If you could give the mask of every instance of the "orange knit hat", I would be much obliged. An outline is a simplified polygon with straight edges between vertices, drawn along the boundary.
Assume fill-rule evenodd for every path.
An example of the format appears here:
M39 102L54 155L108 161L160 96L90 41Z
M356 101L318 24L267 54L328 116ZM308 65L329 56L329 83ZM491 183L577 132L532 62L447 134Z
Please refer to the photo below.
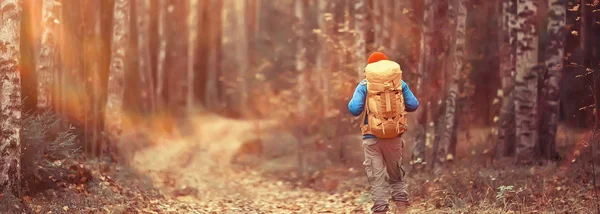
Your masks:
M376 62L382 60L386 60L388 59L386 55L384 53L380 52L373 52L368 58L368 64Z

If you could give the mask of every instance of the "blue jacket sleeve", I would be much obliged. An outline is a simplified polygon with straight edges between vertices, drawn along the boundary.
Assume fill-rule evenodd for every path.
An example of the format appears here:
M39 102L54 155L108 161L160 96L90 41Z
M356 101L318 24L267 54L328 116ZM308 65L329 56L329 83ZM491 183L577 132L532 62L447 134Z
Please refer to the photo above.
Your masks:
M412 112L416 111L419 105L419 103L417 99L412 92L407 84L403 81L402 82L402 88L405 104L405 108L407 112Z
M360 82L356 88L352 98L348 104L348 108L350 112L353 116L359 116L363 111L367 92L366 89L366 80L364 80Z

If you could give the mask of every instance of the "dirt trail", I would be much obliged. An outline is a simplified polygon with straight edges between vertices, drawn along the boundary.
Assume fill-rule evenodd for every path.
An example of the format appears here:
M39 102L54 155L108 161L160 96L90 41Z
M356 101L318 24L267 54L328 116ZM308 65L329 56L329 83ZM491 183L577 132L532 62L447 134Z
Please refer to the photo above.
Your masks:
M228 163L243 142L256 138L256 124L265 129L277 126L277 122L269 121L251 122L225 119L214 116L199 116L191 119L193 127L191 134L175 140L160 139L157 146L135 153L133 167L152 178L156 187L168 194L172 194L182 200L189 201L216 213L366 213L368 202L368 198L364 189L360 189L339 194L332 194L316 191L312 189L296 187L291 183L263 177L258 171L236 169ZM342 185L349 184L355 180L344 181ZM202 121L212 121L207 123Z

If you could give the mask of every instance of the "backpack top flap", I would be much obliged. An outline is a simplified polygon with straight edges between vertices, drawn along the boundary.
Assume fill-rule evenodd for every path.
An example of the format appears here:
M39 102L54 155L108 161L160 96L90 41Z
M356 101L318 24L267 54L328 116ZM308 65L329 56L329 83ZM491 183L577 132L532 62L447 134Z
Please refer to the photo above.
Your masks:
M368 93L377 93L383 91L387 85L400 90L401 90L402 71L399 64L393 61L389 60L383 60L373 63L367 65L365 69L365 76L368 83Z

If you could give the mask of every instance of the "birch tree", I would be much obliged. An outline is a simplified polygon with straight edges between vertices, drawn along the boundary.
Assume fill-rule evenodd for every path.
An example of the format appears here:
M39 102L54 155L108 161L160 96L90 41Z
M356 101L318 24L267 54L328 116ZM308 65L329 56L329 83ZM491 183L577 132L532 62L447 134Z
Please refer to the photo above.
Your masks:
M99 142L99 128L101 101L102 94L100 80L100 63L102 55L101 52L101 17L99 8L101 4L95 1L85 1L83 4L83 10L87 16L84 16L84 37L83 42L84 56L86 60L84 60L84 68L89 84L87 84L91 102L91 125L90 130L91 136L90 145L86 145L85 149L89 154L97 155L97 147L96 143Z
M298 0L294 2L294 10L295 22L294 31L296 38L296 43L295 66L296 72L298 76L298 94L300 95L299 104L299 113L301 118L304 118L306 113L306 105L307 101L305 92L306 90L306 76L305 71L307 62L305 40L306 37L305 32L305 17L304 0Z
M17 0L4 0L0 2L0 8L2 8L0 30L0 67L1 86L0 101L0 118L1 116L0 130L2 134L0 140L0 194L13 194L18 196L21 176L20 169L21 141L20 137L21 127L21 80L20 73L18 69L20 54L20 37L22 14L21 6Z
M222 48L229 51L222 53L224 58L222 62L222 67L224 71L232 72L232 76L225 77L233 84L228 87L233 88L230 94L227 95L229 104L230 102L235 112L243 116L247 113L246 108L248 101L248 93L247 72L249 68L248 57L249 59L247 38L246 15L246 1L230 0L223 0L223 6L222 19L223 29Z
M376 1L372 1L372 8L369 10L372 20L374 35L374 43L373 41L374 50L382 51L383 45L383 17L384 13L383 13L385 5L382 0L374 0Z
M321 95L322 101L323 111L326 115L329 111L329 97L328 93L329 89L328 78L328 71L330 67L332 58L328 47L332 41L333 31L333 27L331 22L333 21L332 13L332 9L335 5L335 2L324 0L319 0L317 4L317 16L318 20L317 21L320 32L319 39L319 44L320 46L317 54L316 63L316 70L318 73L317 84Z
M447 96L445 101L444 124L444 131L441 137L438 152L438 158L441 164L447 161L453 160L453 156L449 151L451 150L450 146L455 129L455 119L457 112L457 107L456 103L458 94L458 83L464 63L465 38L466 22L467 15L466 0L454 0L455 5L450 7L457 7L451 10L452 12L456 11L455 31L453 34L454 42L451 53L451 63L452 62L450 71L452 72L449 77Z
M195 53L198 22L198 0L189 0L189 11L187 23L188 25L188 44L187 48L188 54L187 53L188 58L187 63L188 63L187 70L187 87L186 100L187 108L188 112L192 112L194 107L194 79L195 77L194 72Z
M381 40L384 52L389 54L392 59L396 57L396 55L392 48L392 34L394 27L393 25L394 21L395 6L398 1L390 0L392 1L378 1L381 8L381 13L382 19L381 17L382 24L381 35L382 39Z
M209 43L209 47L207 69L207 80L204 97L205 101L204 102L207 107L214 110L218 103L218 76L220 68L219 57L220 53L221 41L221 27L222 29L221 19L209 19L208 34ZM219 0L212 0L208 2L209 6L208 12L210 17L221 17L222 9L222 2Z
M542 94L542 104L541 121L540 140L543 156L549 158L555 154L556 133L558 124L559 116L560 88L561 76L563 64L565 32L566 12L566 0L549 0L548 22L547 29L549 38L549 42L545 51L545 63L547 71L544 77L544 84Z
M533 0L518 0L517 9L517 22L519 31L517 33L516 71L515 103L516 121L516 150L517 160L527 162L534 156L534 148L538 140L537 123L537 96L538 70L536 67L538 56L538 42L536 18L537 14L537 3Z
M57 21L53 10L56 2L53 0L44 0L42 7L42 22L43 30L40 45L41 46L38 57L37 63L40 64L36 67L37 73L37 108L41 110L47 109L51 105L50 85L52 82L52 73L54 70L54 49L55 44L54 25L59 21Z
M125 75L127 56L127 49L129 40L130 0L116 0L114 5L113 32L111 48L111 52L110 69L108 78L107 95L107 100L105 114L105 130L108 134L112 144L110 148L119 142L119 138L122 131L122 123L124 115L123 110Z
M164 99L165 75L165 62L167 51L167 43L168 41L166 37L165 30L167 22L167 11L169 7L166 0L158 0L158 22L157 26L158 32L158 43L159 41L156 73L156 89L155 93L157 106L161 107L161 108L165 106Z
M141 88L140 101L144 110L151 112L153 112L155 107L154 83L153 78L150 51L150 16L151 12L150 7L150 0L136 0L136 17L138 33L137 34L137 41L138 55L137 62L138 62L139 82Z
M433 0L425 0L424 5L425 10L424 13L420 45L420 57L418 67L418 73L416 89L417 94L420 98L421 107L417 111L417 119L420 127L418 129L415 138L415 145L413 149L412 162L417 168L421 164L425 164L426 139L427 125L427 115L430 99L429 95L423 92L423 82L427 80L429 71L431 68L431 62L436 59L432 57L432 50L431 46L432 42L432 35L434 23L435 8L437 7L437 2Z
M516 0L502 0L503 13L503 17L502 21L503 25L502 30L503 39L502 52L500 62L500 69L502 81L501 85L502 89L499 93L499 97L502 97L498 122L499 126L497 131L496 150L496 156L503 156L508 155L510 146L509 143L514 141L515 137L515 122L514 91L514 81L516 69L517 25L516 18L517 4Z
M366 60L367 58L366 53L367 51L366 42L367 20L367 4L366 0L353 0L354 23L355 43L355 51L354 49L357 75L359 80L362 80L364 77L364 70L366 66Z

